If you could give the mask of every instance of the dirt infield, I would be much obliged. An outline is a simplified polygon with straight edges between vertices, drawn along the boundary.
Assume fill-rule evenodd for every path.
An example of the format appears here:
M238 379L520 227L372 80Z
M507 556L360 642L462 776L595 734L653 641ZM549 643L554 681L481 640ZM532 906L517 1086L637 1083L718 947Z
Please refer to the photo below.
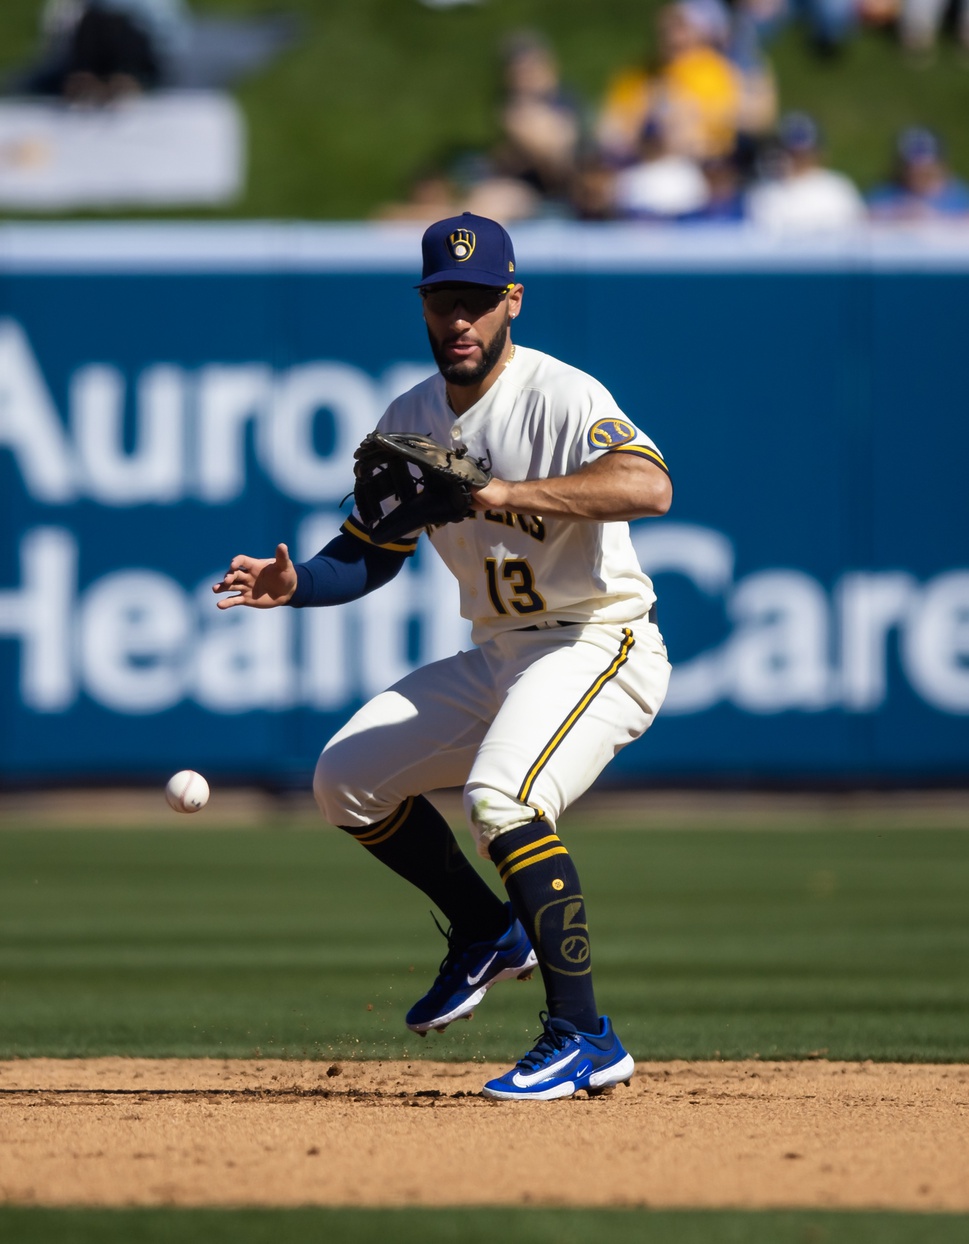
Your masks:
M479 1064L97 1059L88 1061L26 1060L0 1063L0 1201L7 1204L237 1206L573 1205L578 1206L875 1208L969 1211L969 1066L757 1062L641 1064L630 1088L621 1087L610 1097L530 1104L488 1102L478 1091L493 1068Z

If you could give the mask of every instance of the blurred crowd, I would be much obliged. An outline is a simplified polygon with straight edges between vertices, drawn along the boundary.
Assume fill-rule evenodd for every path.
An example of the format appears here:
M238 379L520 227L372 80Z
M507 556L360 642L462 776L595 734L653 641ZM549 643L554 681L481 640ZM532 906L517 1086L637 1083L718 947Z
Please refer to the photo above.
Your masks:
M815 118L801 111L779 114L777 85L765 47L785 22L799 15L819 56L835 57L861 21L894 23L905 48L924 53L937 38L947 0L863 0L869 8L859 9L857 0L736 0L730 8L720 0L675 0L656 11L655 55L618 69L595 106L587 106L563 80L553 45L537 32L510 34L502 48L497 142L486 152L465 153L419 172L408 200L383 206L380 218L424 221L467 209L508 222L539 217L691 223L748 221L766 229L797 231L846 227L870 220L969 219L969 188L948 166L941 135L917 123L903 129L886 155L884 181L866 194L845 174L829 167L824 136ZM969 49L969 0L959 0L958 35Z
M911 56L930 57L945 21L969 51L969 0L730 0L673 0L654 10L651 51L616 69L599 100L586 102L564 81L553 45L537 32L521 31L508 35L501 48L496 127L498 138L487 151L464 151L419 171L406 201L383 205L381 218L426 221L467 209L508 222L534 218L679 222L748 221L766 229L807 230L849 226L863 221L969 219L969 187L949 167L941 135L920 124L903 128L885 155L883 183L864 191L831 166L818 120L802 112L779 113L777 84L766 49L785 23L798 20L819 57L837 57L862 23L890 26ZM195 16L186 0L46 0L41 7L41 47L37 58L3 85L7 94L58 98L79 105L98 105L167 88L222 87L268 62L299 37L299 23L279 12ZM437 8L460 0L424 0Z

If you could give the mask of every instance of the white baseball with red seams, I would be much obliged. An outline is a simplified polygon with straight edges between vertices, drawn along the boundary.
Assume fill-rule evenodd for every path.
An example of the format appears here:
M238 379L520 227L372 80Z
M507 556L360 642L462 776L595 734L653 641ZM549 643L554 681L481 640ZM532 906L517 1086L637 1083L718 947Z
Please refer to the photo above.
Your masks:
M198 811L208 803L210 791L207 781L201 774L192 770L182 770L173 775L169 780L165 790L166 800L175 811L182 813L193 813Z

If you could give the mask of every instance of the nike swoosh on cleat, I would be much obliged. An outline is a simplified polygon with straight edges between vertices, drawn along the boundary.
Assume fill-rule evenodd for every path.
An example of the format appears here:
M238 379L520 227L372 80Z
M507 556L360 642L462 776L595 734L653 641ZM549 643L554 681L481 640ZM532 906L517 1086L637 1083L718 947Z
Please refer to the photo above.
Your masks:
M479 983L497 956L497 952L495 952L488 959L478 973L472 976L469 972L467 976L467 981L468 985L474 987Z
M580 1055L581 1051L577 1048L557 1062L530 1074L523 1074L516 1071L512 1077L512 1083L518 1088L527 1088L552 1077L563 1070Z

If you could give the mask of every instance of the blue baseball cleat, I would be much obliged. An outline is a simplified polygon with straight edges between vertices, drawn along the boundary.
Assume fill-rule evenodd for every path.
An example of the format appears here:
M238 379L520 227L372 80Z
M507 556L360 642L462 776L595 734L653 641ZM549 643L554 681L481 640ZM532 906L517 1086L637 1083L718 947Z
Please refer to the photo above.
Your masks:
M634 1071L634 1061L617 1039L608 1016L600 1019L600 1033L580 1033L570 1021L550 1017L544 1012L540 1015L545 1029L534 1048L507 1073L485 1084L483 1094L487 1097L504 1100L548 1100L569 1097L584 1089L590 1097L609 1092L620 1082L628 1083Z
M498 940L458 944L450 931L446 934L448 941L448 951L431 988L408 1012L405 1022L409 1029L423 1036L430 1030L441 1031L454 1020L471 1018L475 1007L494 984L507 979L529 979L538 962L524 929L513 913L510 904L505 904L509 917L509 928Z

